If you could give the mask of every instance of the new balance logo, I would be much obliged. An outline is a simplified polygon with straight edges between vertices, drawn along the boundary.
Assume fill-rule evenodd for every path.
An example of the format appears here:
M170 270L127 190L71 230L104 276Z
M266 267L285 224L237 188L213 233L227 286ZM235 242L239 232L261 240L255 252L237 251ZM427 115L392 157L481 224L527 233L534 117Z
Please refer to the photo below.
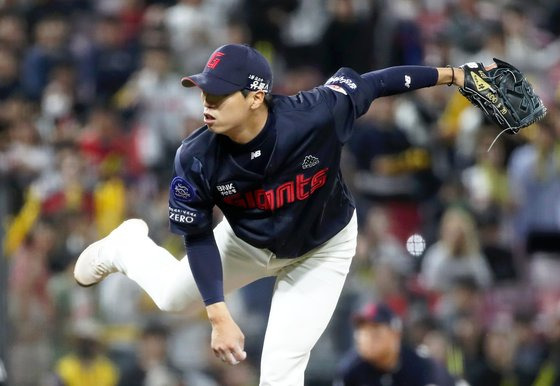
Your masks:
M405 81L404 85L405 87L410 88L411 82L411 77L409 75L405 75L405 78L404 76Z
M251 152L251 160L252 160L261 156L261 150L258 150Z
M302 168L305 169L307 169L316 166L318 163L319 165L319 159L313 156L309 155L307 155L304 160L302 164Z

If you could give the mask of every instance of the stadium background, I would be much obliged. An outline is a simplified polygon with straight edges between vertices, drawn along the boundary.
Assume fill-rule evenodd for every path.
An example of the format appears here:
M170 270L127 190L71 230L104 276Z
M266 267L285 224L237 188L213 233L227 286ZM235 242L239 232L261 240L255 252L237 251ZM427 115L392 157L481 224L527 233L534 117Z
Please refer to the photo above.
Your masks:
M393 65L418 64L440 66L501 58L524 70L549 109L549 118L515 136L502 136L490 152L485 151L497 132L451 87L438 87L378 100L359 122L343 159L344 173L359 203L360 239L356 260L332 322L314 350L307 372L308 385L329 385L338 359L353 343L349 316L366 301L384 300L404 319L406 336L412 344L427 344L435 357L473 385L551 385L560 372L560 154L560 85L560 4L555 0L526 1L440 0L194 0L172 1L112 0L0 1L0 209L2 245L0 275L0 385L53 385L69 351L88 355L97 350L109 359L107 367L119 369L121 385L132 385L149 363L164 363L150 368L148 385L254 385L272 281L260 281L228 299L246 336L249 360L237 367L226 367L210 356L208 325L201 314L190 317L160 313L146 295L123 275L114 275L92 290L78 287L72 279L73 262L85 245L105 235L125 218L139 216L149 223L152 237L179 257L184 253L181 241L167 231L167 194L173 154L181 139L202 123L199 92L179 87L180 76L200 71L213 48L228 42L249 42L266 55L275 70L274 92L289 94L321 84L342 65L364 72ZM421 235L409 250L406 241L412 234Z

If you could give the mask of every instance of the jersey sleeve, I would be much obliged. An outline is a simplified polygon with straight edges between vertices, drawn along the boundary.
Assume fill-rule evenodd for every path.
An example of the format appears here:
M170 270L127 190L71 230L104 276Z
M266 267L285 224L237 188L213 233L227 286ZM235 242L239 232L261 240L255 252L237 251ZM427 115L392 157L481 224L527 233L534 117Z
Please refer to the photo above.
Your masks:
M422 88L429 87L436 85L438 78L438 72L435 67L423 66L396 66L366 73L361 76L374 90L375 98L380 97L404 93Z
M212 231L194 236L184 236L189 265L194 278L200 293L206 306L219 302L224 301L223 280L223 270L219 251Z
M337 71L334 75L327 80L324 86L340 94L344 94L350 98L352 105L352 111L354 115L354 118L357 118L365 113L375 98L374 90L369 82L367 82L355 71L349 68L343 67Z
M321 89L333 116L338 137L344 143L350 138L355 120L366 112L375 98L375 94L371 84L365 81L360 74L349 68L341 68L330 78L327 81Z
M189 154L188 147L184 143L177 151L175 158L173 178L170 185L169 198L169 218L170 230L174 233L182 235L196 235L208 232L212 230L212 209L214 205L212 197L210 192L209 183L206 179L202 164L196 156Z

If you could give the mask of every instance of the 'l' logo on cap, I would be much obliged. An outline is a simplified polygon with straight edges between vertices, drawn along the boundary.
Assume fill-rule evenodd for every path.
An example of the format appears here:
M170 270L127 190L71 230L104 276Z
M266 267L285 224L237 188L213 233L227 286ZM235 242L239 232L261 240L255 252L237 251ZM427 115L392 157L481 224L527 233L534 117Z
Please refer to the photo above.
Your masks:
M225 54L219 51L217 51L212 55L208 61L207 66L208 67L212 69L214 69L219 63L221 59L220 58L220 57L225 55Z

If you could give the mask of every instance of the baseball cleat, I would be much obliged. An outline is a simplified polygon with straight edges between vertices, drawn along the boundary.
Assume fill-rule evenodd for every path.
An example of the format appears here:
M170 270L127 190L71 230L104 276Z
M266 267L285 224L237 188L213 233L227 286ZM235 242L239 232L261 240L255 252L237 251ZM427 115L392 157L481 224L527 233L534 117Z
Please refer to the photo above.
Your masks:
M97 241L88 246L80 255L77 260L74 269L74 277L79 286L88 287L96 284L112 273L120 271L114 260L115 253L108 253L111 249L124 244L126 239L131 236L140 233L145 236L149 233L147 225L143 220L137 219L131 219L125 221L111 232L108 236Z

